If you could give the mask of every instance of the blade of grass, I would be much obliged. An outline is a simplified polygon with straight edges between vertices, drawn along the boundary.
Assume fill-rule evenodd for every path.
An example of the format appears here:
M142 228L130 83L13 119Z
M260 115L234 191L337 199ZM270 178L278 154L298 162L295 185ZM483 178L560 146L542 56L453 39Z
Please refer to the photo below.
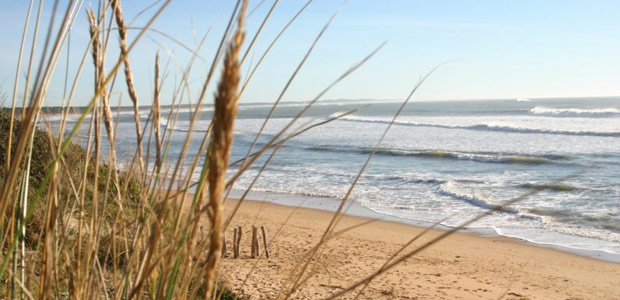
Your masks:
M223 236L223 216L222 197L225 187L225 180L234 133L233 128L237 110L238 89L240 78L240 67L239 56L244 38L244 29L245 17L248 1L243 1L237 20L237 29L225 58L222 76L215 98L215 109L213 119L212 147L209 160L208 171L209 193L209 201L207 206L210 212L210 219L213 230L210 236L209 251L207 255L207 260L205 280L205 299L209 299L213 296L216 280L216 273L220 260Z
M134 84L133 73L130 65L129 56L127 52L127 30L124 23L124 17L122 11L120 0L109 0L112 7L118 28L119 42L120 51L123 58L124 69L127 88L128 93L132 102L134 111L134 119L137 139L140 140L142 136L140 124L139 99ZM142 143L137 143L138 161L141 173L145 173L145 166L144 168Z
M17 93L19 81L21 66L23 55L24 47L28 30L33 3L33 0L30 0L28 9L25 20L25 23L23 27L22 35L17 62L17 65L15 75L12 100L11 113L9 128L9 132L7 144L6 160L7 164L5 167L8 167L8 164L11 160L13 127L15 116L15 112L17 97ZM26 97L26 95L23 96Z

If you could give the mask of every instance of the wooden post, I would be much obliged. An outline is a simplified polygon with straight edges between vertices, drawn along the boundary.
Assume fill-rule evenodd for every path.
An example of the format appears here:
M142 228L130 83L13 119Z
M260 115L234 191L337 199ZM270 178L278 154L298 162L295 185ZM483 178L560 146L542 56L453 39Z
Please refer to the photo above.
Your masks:
M254 226L252 226L251 253L251 258L257 258L258 254L258 245L257 232L257 228Z
M251 258L256 258L255 247L255 228L256 227L252 226L251 244Z
M222 254L222 258L226 258L228 257L227 254L227 249L226 236L224 232L223 237Z
M237 253L237 258L240 257L241 250L240 252L241 247L240 244L241 244L242 232L242 228L243 227L239 226L237 232L238 230L237 239L237 249L236 255Z
M238 244L237 245L238 233L238 229L236 228L234 228L233 233L234 237L233 238L233 258L238 258L237 250Z
M270 258L270 254L269 252L267 238L266 230L264 226L259 227L261 228L262 235L264 248L266 258Z

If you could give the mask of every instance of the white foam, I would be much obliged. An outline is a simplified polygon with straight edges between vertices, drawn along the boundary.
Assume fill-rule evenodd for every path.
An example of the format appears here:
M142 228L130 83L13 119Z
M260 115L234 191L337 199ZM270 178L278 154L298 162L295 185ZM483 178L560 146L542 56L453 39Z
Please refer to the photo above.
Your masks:
M407 126L422 127L429 127L451 129L461 129L466 130L489 131L531 134L548 134L561 135L584 136L618 137L620 137L620 132L612 131L600 131L578 130L565 130L555 129L537 128L517 126L505 125L501 123L495 123L491 122L487 123L463 124L427 123L429 122L418 122L407 120L396 120L394 124ZM391 120L384 118L377 118L353 116L347 116L339 119L345 121L389 124Z
M616 117L620 116L620 110L616 108L605 108L591 109L569 108L555 108L543 106L536 106L530 110L530 113L537 115L553 116L566 117Z

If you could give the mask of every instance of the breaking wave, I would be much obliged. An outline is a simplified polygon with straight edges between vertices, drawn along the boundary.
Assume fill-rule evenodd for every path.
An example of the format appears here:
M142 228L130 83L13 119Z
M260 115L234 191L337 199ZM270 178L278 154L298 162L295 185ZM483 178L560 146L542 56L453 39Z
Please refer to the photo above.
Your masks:
M516 133L531 134L546 134L559 135L582 136L615 137L620 137L620 132L588 131L551 130L547 129L527 128L521 127L503 126L488 124L460 125L451 125L431 123L424 123L405 121L395 121L394 124L406 126L421 127L429 127L449 129L460 129L467 130L488 131ZM344 117L339 120L354 122L375 123L380 123L389 124L391 120L360 117Z
M620 110L616 108L608 108L590 109L568 108L556 108L541 106L537 106L532 108L529 112L536 115L540 115L556 117L582 117L586 118L609 117L616 117L620 116Z
M570 160L570 157L558 155L530 155L508 154L482 152L476 153L458 152L454 152L438 150L414 150L394 149L380 148L375 151L375 155L404 156L419 157L433 159L445 159L456 160L473 161L487 163L512 164L527 164L531 165L550 164L566 164L565 160ZM320 146L313 146L306 149L313 151L355 153L367 155L372 153L373 149L364 147L356 148L329 146L325 144Z
M497 209L498 211L513 214L517 214L520 212L518 210L508 207L504 207L500 205L496 204L482 196L467 192L463 190L458 188L452 181L449 181L439 186L438 193L458 200L464 201L474 206L486 209L492 210Z

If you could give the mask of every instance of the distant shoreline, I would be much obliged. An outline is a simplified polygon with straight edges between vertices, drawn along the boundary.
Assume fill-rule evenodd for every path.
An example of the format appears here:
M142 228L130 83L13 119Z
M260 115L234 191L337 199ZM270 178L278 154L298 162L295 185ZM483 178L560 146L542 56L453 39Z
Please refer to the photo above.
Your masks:
M620 99L620 95L605 96L582 96L572 97L568 96L544 97L509 97L487 98L455 99L424 99L415 101L416 103L439 102L458 102L481 101L519 101L525 99L529 101L542 100L557 100L559 101L568 99L572 100L587 99ZM393 102L402 102L402 99L370 99L360 98L358 99L327 99L318 101L318 103L337 103L374 102L378 103ZM50 114L62 112L64 108L60 106L43 106L41 111L45 114ZM241 106L248 105L273 105L274 102L258 101L256 102L248 102L240 103ZM298 101L289 101L281 102L280 105L293 104L301 104L308 103L309 100L302 100ZM71 111L75 113L82 112L87 106L71 106ZM124 105L120 107L120 111L133 111L133 106L129 105ZM187 108L195 106L188 104L175 104L174 107ZM138 110L147 110L151 109L151 105L141 105ZM174 105L167 104L161 106L162 110L168 109ZM211 102L206 102L202 105L206 107L211 106ZM111 106L112 111L117 111L119 106ZM0 107L0 110L10 110L10 107ZM16 107L16 110L20 110L22 107Z

